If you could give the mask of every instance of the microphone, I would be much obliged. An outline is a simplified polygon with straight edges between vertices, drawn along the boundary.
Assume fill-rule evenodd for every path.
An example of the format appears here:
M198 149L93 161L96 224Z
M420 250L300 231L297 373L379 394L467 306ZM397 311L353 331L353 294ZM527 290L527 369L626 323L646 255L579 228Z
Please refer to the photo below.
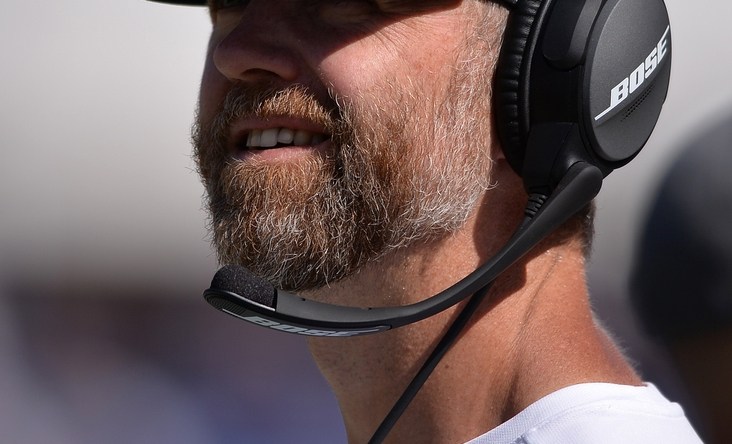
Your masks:
M203 294L206 301L219 310L249 322L272 329L307 336L334 337L346 337L371 334L407 325L434 315L460 302L488 285L510 266L537 245L541 240L591 201L599 193L604 175L598 167L583 161L578 161L569 167L550 196L537 193L530 194L525 219L502 249L484 264L449 288L425 300L409 305L394 307L360 308L317 302L277 289L265 280L255 275L242 266L226 265L216 273L209 288Z

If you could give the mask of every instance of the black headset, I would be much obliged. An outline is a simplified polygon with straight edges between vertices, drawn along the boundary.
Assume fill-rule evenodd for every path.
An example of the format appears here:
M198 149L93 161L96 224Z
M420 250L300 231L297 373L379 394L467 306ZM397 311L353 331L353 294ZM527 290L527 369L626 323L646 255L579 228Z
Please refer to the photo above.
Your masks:
M401 307L358 308L319 303L277 289L243 267L228 265L218 271L203 296L214 307L247 321L277 330L309 336L352 336L373 333L409 324L433 315L465 299L488 285L502 272L593 199L600 190L603 178L635 157L649 138L659 116L669 86L671 63L671 38L668 14L663 0L503 0L510 11L494 82L494 112L499 135L509 164L523 179L529 198L524 221L503 249L478 269L451 287L421 302ZM156 0L166 3L204 5L206 1Z
M357 308L314 302L274 288L271 284L240 266L227 265L218 271L203 296L214 307L249 322L276 330L308 336L343 337L370 334L406 325L427 318L468 298L465 306L374 434L370 442L381 442L398 419L486 295L491 284L501 273L560 225L592 201L600 189L605 176L632 160L646 143L656 124L668 91L671 66L671 41L669 17L663 0L502 0L510 11L494 82L494 114L504 153L510 165L522 178L529 197L524 220L504 247L486 263L451 287L421 302L401 307ZM166 3L204 5L204 0L153 0Z

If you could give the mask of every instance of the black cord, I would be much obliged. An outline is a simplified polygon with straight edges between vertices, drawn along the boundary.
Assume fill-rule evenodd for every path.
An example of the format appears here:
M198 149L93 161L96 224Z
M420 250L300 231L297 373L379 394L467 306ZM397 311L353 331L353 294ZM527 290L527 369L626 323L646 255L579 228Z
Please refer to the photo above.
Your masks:
M434 369L459 335L487 294L493 282L491 282L472 296L441 339L423 365L414 377L377 429L368 444L381 444L385 438L431 374Z

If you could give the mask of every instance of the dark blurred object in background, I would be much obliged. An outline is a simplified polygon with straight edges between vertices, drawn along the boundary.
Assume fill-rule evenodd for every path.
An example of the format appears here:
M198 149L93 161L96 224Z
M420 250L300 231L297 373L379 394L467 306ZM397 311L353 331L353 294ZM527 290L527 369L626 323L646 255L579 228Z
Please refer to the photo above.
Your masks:
M692 405L686 407L696 427L706 442L723 444L732 443L732 314L732 115L707 131L685 149L664 178L657 199L653 205L642 234L631 284L631 299L648 333L666 348L685 386Z

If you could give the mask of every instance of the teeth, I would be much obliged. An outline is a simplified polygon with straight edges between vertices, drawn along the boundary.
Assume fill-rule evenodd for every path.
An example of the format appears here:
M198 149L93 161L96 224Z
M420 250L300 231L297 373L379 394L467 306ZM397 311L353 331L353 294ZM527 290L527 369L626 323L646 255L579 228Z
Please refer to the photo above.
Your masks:
M319 134L314 134L312 138L312 145L316 145L321 143L325 141L325 135L323 134L317 133Z
M248 146L253 147L260 147L261 145L260 140L261 142L261 137L262 131L260 130L253 130L250 134L249 140L248 142Z
M262 132L260 143L261 147L267 148L268 147L273 147L277 144L277 140L279 131L276 127L272 129L267 129Z
M294 131L290 129L286 128L281 128L283 129L280 129L277 137L277 141L280 143L286 144L290 144L293 142L294 138Z
M301 146L316 145L326 140L327 136L321 133L315 133L304 130L295 130L288 128L270 128L265 130L259 129L253 130L247 135L246 146L249 148L268 148L276 146L278 144L291 144Z
M293 141L295 145L304 145L309 142L312 137L312 134L306 131L302 130L297 130L294 135L294 139Z

